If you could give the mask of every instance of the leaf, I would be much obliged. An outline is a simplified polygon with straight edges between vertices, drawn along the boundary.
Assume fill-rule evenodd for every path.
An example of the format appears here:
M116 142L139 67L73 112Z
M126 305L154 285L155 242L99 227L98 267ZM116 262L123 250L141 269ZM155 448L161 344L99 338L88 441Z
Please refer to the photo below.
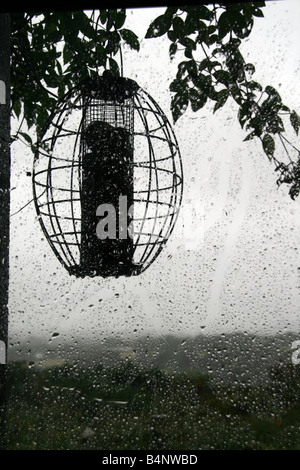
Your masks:
M189 61L182 61L178 66L178 70L176 76L177 79L181 79L185 73L188 69L188 65L187 65Z
M99 17L100 15L100 20L102 24L105 24L107 19L107 11L105 10L100 10L99 14L100 13Z
M192 77L192 81L195 86L202 92L207 88L208 84L208 76L201 73L198 73L198 74Z
M177 11L179 9L176 7L167 7L167 8L164 14L166 16L168 16L172 18Z
M201 92L206 94L207 96L211 87L211 76L202 74L198 74L197 76L191 78L194 84Z
M58 77L52 70L52 72L51 74L47 74L45 73L44 77L43 77L45 81L47 86L51 88L56 88L58 85Z
M119 66L117 62L112 58L109 58L109 69L110 69L114 76L120 76Z
M232 83L231 77L229 72L225 70L218 70L214 72L214 77L216 78L218 82L223 84L227 86L228 86L231 81Z
M96 47L95 56L96 54L96 60L99 61L99 65L105 65L107 56L106 55L105 49L102 45L98 43Z
M174 122L174 124L185 111L188 105L188 95L185 91L185 93L176 93L176 95L172 97L171 104L171 110Z
M240 105L242 104L242 97L241 92L238 86L234 83L230 83L229 85L229 89L230 93L235 101Z
M220 62L216 61L212 61L208 58L206 58L202 60L199 65L199 70L202 71L206 69L211 72L212 69L218 66L221 66ZM227 71L226 73L228 73Z
M153 38L161 36L168 32L171 26L172 22L172 16L168 15L160 15L151 23L147 31L145 38Z
M169 49L169 55L171 60L173 59L176 53L177 49L177 43L171 43Z
M214 107L213 113L214 113L225 104L227 100L229 95L229 91L226 89L222 89L218 94L218 99Z
M74 18L73 22L76 22L78 29L87 37L91 39L95 39L95 31L90 22L89 19L86 14L82 11L75 11L74 14Z
M179 39L179 43L185 47L195 50L196 50L196 44L191 38L187 37L182 37L184 38Z
M197 64L195 60L190 60L186 62L186 69L188 73L190 78L192 79L198 75L198 69Z
M296 183L292 185L289 191L290 196L294 201L295 199L295 198L299 196L300 190L299 184L296 184Z
M257 17L264 17L264 13L258 8L257 8L253 11L253 15Z
M199 21L197 13L196 13L195 10L188 12L185 21L184 26L185 34L188 35L189 35L197 31L198 21Z
M169 30L167 33L168 39L173 42L175 42L177 40L177 36L173 30Z
M203 107L206 103L208 98L206 94L202 93L197 90L193 88L189 90L189 98L193 112L196 112Z
M32 145L32 140L30 136L31 135L26 134L28 133L23 132L19 132L20 135L31 145Z
M113 28L114 24L113 19L110 13L108 13L108 16L106 26L107 31L108 31L112 30L110 29Z
M270 159L273 157L275 149L275 143L273 138L269 134L265 134L262 140L262 142L263 148L265 153L268 157Z
M21 101L18 99L16 99L13 103L13 110L17 118L19 118L21 111Z
M171 82L170 87L169 86L171 92L181 93L181 94L186 90L186 86L187 86L186 80L176 79Z
M184 54L186 58L193 59L193 55L192 50L191 48L187 47L185 50Z
M220 16L218 22L219 31L218 35L220 40L224 38L229 32L231 28L229 27L231 26L230 21L230 16L227 12L223 12Z
M251 114L250 107L247 102L244 102L240 107L238 113L238 119L240 124L242 128L244 127L245 123Z
M115 54L118 52L120 45L120 37L118 33L114 31L115 32L110 32L108 37L107 44L105 48L106 54L111 54L111 53Z
M173 29L178 39L184 36L185 32L184 21L179 16L175 16L172 23L173 25Z
M300 124L300 118L296 111L292 111L290 115L290 120L291 124L295 131L297 135L298 135Z
M202 21L199 21L198 26L198 31L197 42L201 43L203 42L207 43L206 42L209 36L208 31L206 24Z
M247 87L252 90L258 89L256 90L262 91L262 86L257 82L253 81L249 81L248 83L247 81Z
M207 7L203 5L200 5L197 7L199 18L206 20L208 20L208 21L213 19L213 12L207 8Z
M231 27L234 32L238 38L244 39L244 38L248 37L251 32L253 25L253 20L251 15L247 19L246 15L244 15L237 11L232 11L230 14L230 19Z
M122 9L118 11L114 11L112 15L114 22L115 27L118 29L119 29L124 25L126 18L126 13L125 9Z
M128 29L121 29L120 32L122 38L131 48L132 49L139 51L140 49L140 45L138 37L134 32Z
M273 101L275 100L277 102L281 102L281 98L279 94L276 89L270 86L268 86L265 88L265 92L271 97Z
M246 141L252 140L256 135L255 131L254 131L250 133L245 137L247 138L243 139L244 143Z
M244 70L250 74L251 75L255 73L255 66L253 64L249 63L244 66Z

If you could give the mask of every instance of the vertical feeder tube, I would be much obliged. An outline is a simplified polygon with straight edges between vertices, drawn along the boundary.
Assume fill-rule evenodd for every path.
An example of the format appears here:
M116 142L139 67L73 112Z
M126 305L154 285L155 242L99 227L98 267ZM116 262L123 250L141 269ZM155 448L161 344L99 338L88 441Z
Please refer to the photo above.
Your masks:
M134 193L133 180L133 113L132 98L124 95L122 79L118 79L121 86L116 81L109 83L102 79L93 91L92 96L88 96L85 103L82 129L81 154L81 249L80 270L82 276L110 276L131 275L134 268L133 259L133 241L128 232L133 215L128 211L133 204Z

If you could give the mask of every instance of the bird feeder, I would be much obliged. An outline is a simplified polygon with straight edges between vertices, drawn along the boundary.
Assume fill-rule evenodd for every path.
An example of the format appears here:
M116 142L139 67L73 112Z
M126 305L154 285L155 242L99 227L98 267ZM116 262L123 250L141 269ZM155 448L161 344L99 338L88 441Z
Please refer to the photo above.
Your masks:
M71 90L58 104L38 142L34 160L33 177L34 200L38 218L47 240L56 256L69 273L78 277L92 276L128 276L140 274L152 264L164 246L174 227L182 197L182 166L179 148L169 121L156 102L133 80L121 77L117 78L107 71L101 76L87 79Z

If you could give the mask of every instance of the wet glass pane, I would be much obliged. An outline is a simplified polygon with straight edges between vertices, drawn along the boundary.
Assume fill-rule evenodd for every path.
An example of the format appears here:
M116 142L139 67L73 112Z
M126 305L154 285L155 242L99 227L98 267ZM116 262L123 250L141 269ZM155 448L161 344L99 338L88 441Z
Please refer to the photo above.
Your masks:
M291 200L286 187L276 185L276 175L258 140L244 141L246 134L237 120L237 105L232 100L214 113L210 104L195 113L189 108L173 126L169 85L177 73L178 59L169 60L169 41L164 36L153 39L142 39L139 53L125 46L123 52L124 76L136 81L159 105L174 130L182 158L184 181L183 199L178 219L167 243L149 268L137 275L114 277L74 277L64 268L51 249L42 230L33 203L19 210L33 198L31 180L33 161L32 151L20 142L12 145L10 275L8 371L7 438L9 449L187 450L220 449L300 449L300 418L299 395L300 386L299 245L300 210L299 199ZM300 9L297 1L267 2L263 18L256 18L252 33L242 44L244 58L255 65L255 80L278 89L286 106L299 110L299 31ZM137 9L127 11L126 27L143 38L151 21L164 9ZM142 156L149 151L141 133L136 138L140 161L134 177L146 186L148 176L141 171ZM165 121L156 112L152 115L145 95L142 99L148 125L160 129ZM173 147L164 148L165 134L158 134L152 152L167 155ZM57 149L61 159L76 140L71 136ZM66 178L62 173L58 193L61 198ZM169 175L166 163L160 162L161 171ZM168 200L161 197L160 202L166 205ZM172 184L166 175L166 185Z

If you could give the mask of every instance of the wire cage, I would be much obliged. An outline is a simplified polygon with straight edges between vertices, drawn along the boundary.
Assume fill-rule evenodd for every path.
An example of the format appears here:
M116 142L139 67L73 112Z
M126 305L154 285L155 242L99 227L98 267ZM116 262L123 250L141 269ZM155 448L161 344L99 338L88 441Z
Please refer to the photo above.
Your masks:
M146 270L157 257L167 241L174 227L182 200L183 178L181 157L177 141L169 121L159 106L150 95L139 87L135 81L123 77L115 78L110 74L105 74L85 80L73 89L59 102L44 131L38 140L33 167L33 189L35 205L39 221L53 252L69 273L78 277L137 275Z

